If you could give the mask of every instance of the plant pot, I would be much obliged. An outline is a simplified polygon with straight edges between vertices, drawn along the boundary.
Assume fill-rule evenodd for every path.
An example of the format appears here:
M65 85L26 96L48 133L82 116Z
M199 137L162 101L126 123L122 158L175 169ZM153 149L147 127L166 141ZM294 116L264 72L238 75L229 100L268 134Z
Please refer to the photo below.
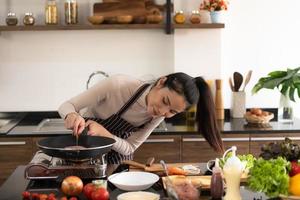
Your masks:
M211 11L210 14L211 19L211 23L224 23L223 15L223 11Z
M281 93L280 99L280 103L278 113L278 121L282 122L291 123L293 122L293 103L289 98L282 94Z

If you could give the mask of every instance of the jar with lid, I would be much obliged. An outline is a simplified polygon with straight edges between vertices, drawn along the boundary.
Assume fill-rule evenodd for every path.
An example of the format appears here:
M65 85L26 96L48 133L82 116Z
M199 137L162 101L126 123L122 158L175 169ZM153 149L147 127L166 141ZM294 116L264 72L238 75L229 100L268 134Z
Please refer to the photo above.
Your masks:
M177 24L184 24L185 23L185 19L186 19L184 14L183 11L177 11L175 15L174 16L174 22Z
M68 24L77 24L78 22L78 4L76 0L65 0L64 6L65 12L65 23Z
M56 0L47 0L46 6L45 9L45 23L49 25L56 25L58 22L58 11L57 7Z
M201 22L201 18L200 13L198 10L193 10L191 15L190 18L190 22L193 24L199 24Z
M18 20L15 13L11 12L10 11L7 15L6 20L6 24L9 26L13 26L18 24Z
M35 19L32 13L25 13L25 15L23 19L23 24L26 25L34 25L35 21Z

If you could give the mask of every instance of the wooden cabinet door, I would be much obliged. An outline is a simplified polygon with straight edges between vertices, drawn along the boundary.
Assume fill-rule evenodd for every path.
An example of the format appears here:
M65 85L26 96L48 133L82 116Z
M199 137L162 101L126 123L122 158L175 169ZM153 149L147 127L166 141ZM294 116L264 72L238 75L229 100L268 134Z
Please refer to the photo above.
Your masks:
M262 153L261 148L265 143L266 145L272 142L281 142L287 137L289 138L299 145L300 145L300 137L294 136L298 134L292 133L294 134L290 133L288 134L286 133L278 133L274 134L263 134L265 135L259 134L252 134L250 140L250 153L251 153L257 157Z
M32 157L32 142L31 138L25 137L3 137L1 138L0 139L0 184L2 184L5 180L15 169L18 165L25 165L29 163Z
M180 162L180 142L181 136L175 136L169 135L167 136L151 136L135 151L134 156L134 160L138 162L145 163L148 157L155 157L155 162L159 162L161 160L165 160L166 162L173 163Z
M213 151L214 150L209 145L208 143L203 137L199 136L183 136L182 139L182 162L206 162L209 160L217 158L223 156ZM249 152L249 135L247 134L236 134L226 135L222 134L222 139L226 150L232 146L237 146L237 153L240 154L248 154Z

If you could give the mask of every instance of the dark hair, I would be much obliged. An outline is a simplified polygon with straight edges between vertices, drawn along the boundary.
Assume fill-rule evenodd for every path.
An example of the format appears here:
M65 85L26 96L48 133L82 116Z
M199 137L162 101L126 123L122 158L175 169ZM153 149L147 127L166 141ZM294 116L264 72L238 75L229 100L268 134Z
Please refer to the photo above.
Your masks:
M182 72L177 72L179 73L175 73L167 75L167 79L164 84L168 88L175 91L179 94L184 96L188 104L187 108L193 105L197 104L197 108L196 119L198 127L198 130L208 142L214 150L221 153L224 152L224 148L216 118L215 107L211 91L208 85L202 77L198 77L194 78Z

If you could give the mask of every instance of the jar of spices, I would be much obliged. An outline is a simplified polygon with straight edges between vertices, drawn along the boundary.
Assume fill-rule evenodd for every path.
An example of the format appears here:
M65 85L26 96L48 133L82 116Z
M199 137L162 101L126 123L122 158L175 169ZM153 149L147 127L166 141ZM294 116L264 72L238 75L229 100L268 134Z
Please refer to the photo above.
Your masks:
M190 18L190 22L193 24L199 24L201 22L201 18L200 13L198 10L193 10L191 15Z
M66 0L64 4L65 14L65 23L68 24L77 24L78 22L78 5L76 0Z
M26 25L34 25L35 21L35 19L32 13L25 13L25 15L23 19L23 24Z
M185 19L186 19L184 14L183 11L177 11L175 15L174 16L174 22L177 24L184 24L185 23Z
M48 25L56 25L58 22L58 11L56 3L56 0L47 0L46 6L45 9L45 23Z
M10 12L7 14L6 23L8 26L13 26L17 25L18 21L18 20L15 13L11 12Z

